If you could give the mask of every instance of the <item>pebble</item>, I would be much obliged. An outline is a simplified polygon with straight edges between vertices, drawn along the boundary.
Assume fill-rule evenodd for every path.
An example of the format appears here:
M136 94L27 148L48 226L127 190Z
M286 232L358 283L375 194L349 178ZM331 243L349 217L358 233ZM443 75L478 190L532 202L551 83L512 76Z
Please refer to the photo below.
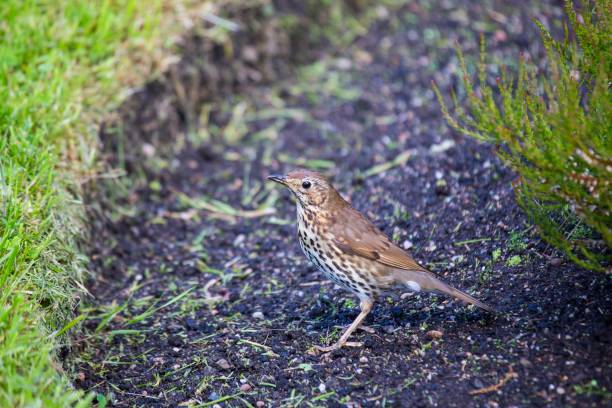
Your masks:
M229 370L231 367L229 363L226 359L221 359L216 362L216 365L225 370Z
M425 248L426 251L431 252L435 251L437 248L436 244L432 241L430 241L428 247Z
M426 333L427 335L428 336L433 339L439 339L443 337L443 332L441 331L435 330L431 330Z
M240 385L240 391L245 392L249 392L252 388L253 387L249 384L247 383Z
M318 387L320 393L322 394L326 392L326 385L324 383L320 383Z
M240 234L234 239L233 244L235 246L240 246L245 240L245 236L244 234Z
M336 67L341 70L346 70L351 69L352 65L352 61L350 59L346 58L339 58L335 60L336 64Z
M256 62L258 58L258 52L256 47L250 46L245 46L242 51L242 56L245 61L250 62Z
M494 39L498 42L503 42L507 41L508 37L507 33L504 31L499 29L494 32Z
M412 248L414 244L410 240L406 240L402 243L402 247L405 249L409 249Z
M260 400L256 402L256 406L260 408L265 406L265 403L262 401Z
M253 318L258 319L263 319L265 318L263 313L261 311L257 311L252 314L252 316Z
M435 154L439 154L444 152L450 149L455 146L455 141L451 139L447 139L438 144L432 145L430 148L430 153ZM442 177L437 177L440 178Z
M367 357L363 356L361 358L360 356L359 362L362 363L367 363L369 361Z
M148 143L144 143L142 146L142 151L145 156L150 158L151 157L155 155L156 149L154 146Z
M551 266L558 266L562 264L564 259L556 257L555 258L551 258L549 262Z

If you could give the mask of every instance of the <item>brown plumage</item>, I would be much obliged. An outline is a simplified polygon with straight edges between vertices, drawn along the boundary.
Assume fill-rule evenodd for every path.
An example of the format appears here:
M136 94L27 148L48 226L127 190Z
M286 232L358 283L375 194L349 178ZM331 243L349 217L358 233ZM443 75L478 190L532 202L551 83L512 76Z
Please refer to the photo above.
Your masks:
M284 185L292 191L297 199L298 237L300 245L307 258L323 272L328 278L356 294L360 299L361 313L344 333L338 342L329 347L318 349L328 351L347 345L359 345L359 343L346 342L349 337L371 310L374 301L381 291L389 289L398 284L405 285L415 291L423 290L441 292L477 306L489 312L495 312L492 308L469 295L443 282L439 276L420 265L340 196L327 179L319 173L306 170L295 170L284 176L274 175L268 178Z

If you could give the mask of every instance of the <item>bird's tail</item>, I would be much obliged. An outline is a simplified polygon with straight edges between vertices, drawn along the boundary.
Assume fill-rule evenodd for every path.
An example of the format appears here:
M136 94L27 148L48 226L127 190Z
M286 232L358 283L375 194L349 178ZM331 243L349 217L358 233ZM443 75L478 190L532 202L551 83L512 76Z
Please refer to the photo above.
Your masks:
M496 310L490 306L482 302L468 294L460 290L450 286L442 282L441 283L445 286L445 290L440 290L443 292L458 299L463 301L474 305L490 313L496 314Z
M491 313L497 313L495 309L466 293L447 284L438 278L432 273L428 271L419 271L397 270L397 280L406 285L413 290L418 291L420 290L440 292L451 296L470 304L472 304L482 309Z

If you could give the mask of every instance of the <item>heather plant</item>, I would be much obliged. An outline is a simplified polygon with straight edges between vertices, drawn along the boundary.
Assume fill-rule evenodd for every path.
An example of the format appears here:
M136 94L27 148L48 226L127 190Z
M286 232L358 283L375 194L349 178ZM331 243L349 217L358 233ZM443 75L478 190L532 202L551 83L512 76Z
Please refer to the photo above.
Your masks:
M537 226L541 235L546 241L565 252L574 262L589 269L609 272L612 242L612 227L610 181L612 177L612 113L610 89L610 73L612 69L612 46L610 25L612 2L608 0L597 0L579 4L579 13L570 0L565 1L567 21L563 40L556 40L540 21L535 21L540 30L547 57L546 69L539 71L534 63L521 55L517 70L512 74L502 67L500 77L493 81L488 78L484 45L482 40L477 79L474 84L461 50L457 47L465 98L452 94L452 111L444 101L439 89L434 86L443 114L451 127L467 135L497 145L499 158L519 176L514 184L517 201Z

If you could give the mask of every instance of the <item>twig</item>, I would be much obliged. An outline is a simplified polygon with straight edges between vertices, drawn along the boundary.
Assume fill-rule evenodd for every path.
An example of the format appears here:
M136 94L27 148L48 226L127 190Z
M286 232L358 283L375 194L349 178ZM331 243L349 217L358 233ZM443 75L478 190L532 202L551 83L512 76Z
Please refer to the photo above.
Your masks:
M503 386L510 380L519 376L513 369L513 365L509 365L509 370L501 380L497 383L493 385L486 387L470 391L469 394L472 395L478 395L493 392L499 390Z

